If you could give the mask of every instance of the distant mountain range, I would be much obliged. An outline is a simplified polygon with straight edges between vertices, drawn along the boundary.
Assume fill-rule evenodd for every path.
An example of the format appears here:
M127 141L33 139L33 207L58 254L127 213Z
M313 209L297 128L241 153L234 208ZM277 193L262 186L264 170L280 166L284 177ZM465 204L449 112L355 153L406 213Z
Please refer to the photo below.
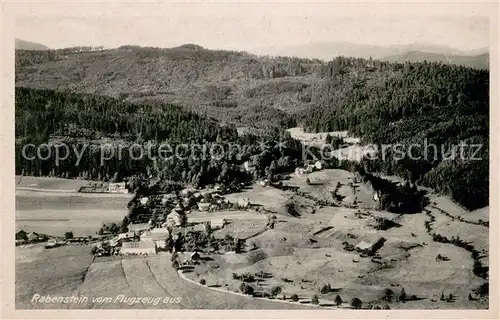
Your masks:
M417 51L410 51L402 54L389 56L382 58L382 60L386 60L392 62L399 62L401 63L406 61L417 62L421 62L425 61L432 62L440 62L450 64L461 65L477 69L489 69L489 54L485 53L473 56L454 55L450 55Z
M305 58L315 58L328 61L337 56L353 57L366 59L370 58L395 62L402 62L406 61L419 62L426 60L430 62L440 62L452 64L463 65L467 67L485 69L489 69L489 48L484 48L467 51L462 51L445 46L429 44L414 43L410 44L382 46L358 44L346 42L332 42L330 43L313 43L304 45L286 46L277 46L253 50L255 53L276 56L293 56Z
M42 44L31 42L16 38L15 41L15 49L24 50L49 50L50 48Z

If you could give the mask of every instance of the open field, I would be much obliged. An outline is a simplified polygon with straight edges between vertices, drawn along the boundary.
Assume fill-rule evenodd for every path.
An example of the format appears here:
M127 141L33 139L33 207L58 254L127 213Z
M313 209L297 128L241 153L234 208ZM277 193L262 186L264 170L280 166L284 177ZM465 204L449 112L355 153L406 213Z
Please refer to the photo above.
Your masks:
M67 191L77 191L83 186L89 185L89 181L84 180L66 179L62 178L44 177L22 176L16 176L16 188L44 189L50 190Z
M449 244L434 243L425 230L424 223L427 219L425 214L405 215L401 216L385 212L367 212L362 216L357 215L357 209L327 207L306 218L281 218L275 229L266 231L247 240L251 248L254 244L258 249L238 255L231 253L220 255L209 255L213 260L204 261L191 272L185 274L195 281L206 280L208 285L222 286L229 290L237 291L241 280L233 280L233 272L240 274L248 272L253 274L263 272L272 274L271 279L262 279L252 284L260 291L268 291L275 286L280 286L287 297L295 293L305 302L311 299L314 294L318 294L321 303L330 304L338 293L345 301L358 296L363 302L382 305L388 303L380 300L386 287L397 293L403 286L409 296L416 295L420 300L403 303L389 303L394 308L485 308L485 301L468 301L467 296L470 291L475 289L485 281L472 274L472 260L468 251ZM354 245L362 241L372 241L382 236L388 240L379 251L380 259L375 261L354 251L350 252L343 250L342 242L346 241ZM372 228L375 215L399 222L400 226L383 231ZM438 301L441 292L455 295L455 303ZM329 284L337 291L320 295L319 290L323 284ZM438 253L448 257L450 261L435 261Z
M287 130L293 138L301 141L306 144L312 144L320 146L325 144L325 139L328 134L333 137L334 136L343 138L345 142L350 144L359 143L361 139L354 137L349 137L347 131L338 131L326 132L310 133L304 132L303 127L295 127L287 129Z
M330 202L335 201L344 206L355 206L361 208L372 209L375 205L372 193L363 183L354 183L354 174L348 171L339 169L326 169L308 174L304 174L300 176L293 174L291 178L284 182L285 185L299 187L299 191L309 194L315 199ZM339 198L335 200L332 192L335 191ZM310 184L305 181L309 178ZM340 182L340 188L336 188Z
M214 231L215 238L221 238L227 234L247 240L246 252L205 255L200 264L184 274L192 283L180 277L172 267L169 254L146 257L114 257L110 259L92 258L89 246L70 246L47 250L40 245L16 247L16 304L21 308L169 308L251 309L304 308L311 307L311 297L318 295L321 306L332 306L337 293L345 302L357 296L365 304L388 305L392 308L418 309L487 308L487 300L469 301L468 294L485 282L472 273L473 261L469 251L453 245L434 242L424 226L430 218L424 213L402 215L374 210L375 204L370 191L365 185L355 182L352 173L342 170L328 169L301 176L294 176L284 184L298 187L299 193L256 184L242 192L224 196L231 202L237 202L240 197L247 197L252 204L262 205L267 211L241 210L229 210L210 212L195 211L189 214L188 222L199 223L216 219L225 219L229 222L224 228ZM16 194L16 228L58 235L70 230L77 235L93 234L103 222L119 222L125 214L128 196L86 195L18 190ZM472 217L450 205L454 204L430 194L434 207L428 207L434 217L433 231L449 238L459 236L487 254L488 249L488 227L464 222L447 215ZM264 299L257 299L228 292L238 293L241 280L234 278L233 274L269 274L265 277L258 277L252 284L257 292L264 293L279 285L282 291L276 298L289 300L292 294L298 294L300 303L285 303ZM56 304L32 305L30 300L34 293L60 295L88 296L90 300L84 303L61 306ZM345 243L354 246L362 242L373 242L381 237L387 239L378 251L376 259L345 248ZM91 301L92 297L106 296L115 298L121 294L127 297L157 297L168 298L165 302L131 304L125 301ZM408 296L416 295L417 300L404 303L381 300L388 287L397 294L404 288ZM286 212L285 205L291 198L300 207L315 210L301 210L301 217L293 217ZM332 201L335 188L340 206L319 206L314 199ZM386 230L377 229L377 218L389 219L397 224ZM269 214L277 213L277 222L274 229L266 229ZM441 293L454 296L454 302L439 301ZM49 270L55 262L60 269L55 276ZM333 291L321 293L320 288L328 283ZM437 259L438 253L449 260L443 261ZM200 279L206 280L206 286L199 286ZM487 265L487 257L481 261ZM306 183L306 176L312 182ZM180 297L178 303L173 300Z
M22 230L36 232L56 236L63 236L65 232L72 231L75 236L83 236L94 235L103 223L119 223L127 213L127 204L133 195L107 194L82 194L74 192L56 192L38 191L16 190L16 231ZM37 179L41 185L54 189L65 190L74 182L83 182L78 180L60 179L51 178L47 179ZM23 181L28 177L23 177Z
M286 214L284 206L287 201L293 194L292 192L284 191L271 187L264 187L256 183L246 190L240 192L224 195L227 200L232 203L237 203L239 198L248 198L251 205L252 204L258 204L263 206L267 210L273 212Z
M277 309L304 308L300 304L293 305L264 300L255 300L250 297L221 292L190 283L180 277L172 267L169 254L161 254L156 256L109 260L93 262L89 246L68 246L47 250L39 246L33 247L16 248L16 308L23 309L102 309L106 308L133 309L177 309L181 308L224 309ZM87 297L87 300L77 303L31 303L33 295L38 293L43 296L49 295L53 297L66 296ZM143 298L141 297L153 298L147 302L133 303L131 298ZM93 301L93 298L108 297L112 300ZM128 300L120 299L121 294ZM48 263L49 260L57 264Z
M38 244L33 246L20 247L16 247L16 271L15 286L16 308L24 309L27 308L59 308L59 305L51 304L42 304L32 305L30 302L34 294L47 295L69 295L81 285L87 269L92 263L93 257L90 253L90 246L66 246L53 249L44 249L43 244Z
M485 221L489 221L489 206L480 209L469 211L465 209L456 203L446 196L431 194L429 197L432 205L456 217L461 217L466 220L476 222L480 220Z

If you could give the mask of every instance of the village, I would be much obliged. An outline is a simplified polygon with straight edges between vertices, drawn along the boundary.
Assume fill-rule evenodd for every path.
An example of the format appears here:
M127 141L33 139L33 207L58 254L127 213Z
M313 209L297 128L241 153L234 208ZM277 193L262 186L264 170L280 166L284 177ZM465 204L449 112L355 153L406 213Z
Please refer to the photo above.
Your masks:
M104 224L91 236L74 236L70 229L62 238L20 230L16 235L16 245L43 243L47 251L58 247L89 246L94 265L107 265L113 261L147 261L153 263L167 259L170 266L184 281L216 291L293 304L306 304L324 308L385 309L418 306L425 300L435 304L452 303L465 298L447 284L437 285L430 294L418 286L407 282L397 270L424 275L411 267L415 259L426 261L437 268L448 268L450 259L457 254L449 247L442 247L433 243L432 227L422 219L426 215L403 215L380 210L381 193L365 177L340 169L330 169L324 161L307 161L291 174L278 181L258 180L250 185L229 186L222 183L206 186L202 188L172 186L170 192L157 192L157 180L145 180L141 189L131 190L129 181L88 184L77 189L80 194L131 195L121 223ZM481 300L480 295L472 288L480 283L473 280L464 302L471 304ZM240 169L250 172L255 168L246 161ZM468 272L467 267L455 272ZM405 182L395 185L405 187Z

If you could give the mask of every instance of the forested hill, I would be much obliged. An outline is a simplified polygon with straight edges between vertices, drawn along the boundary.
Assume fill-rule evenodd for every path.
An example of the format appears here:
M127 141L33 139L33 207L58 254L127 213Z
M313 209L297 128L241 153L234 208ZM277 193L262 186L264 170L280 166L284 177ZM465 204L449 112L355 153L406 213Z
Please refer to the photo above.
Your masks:
M267 131L272 128L285 128L302 124L308 131L348 130L368 142L409 144L427 142L444 146L444 152L439 151L436 158L418 161L388 161L369 164L373 170L400 175L433 187L470 208L485 206L488 201L489 72L441 63L393 63L384 61L338 57L329 62L287 57L261 57L242 52L208 50L192 44L170 49L146 48L128 46L110 50L82 50L16 51L16 85L34 88L62 89L111 96L123 100L150 105L156 101L177 105L228 124ZM483 145L479 155L480 161L445 159L444 155L461 141Z

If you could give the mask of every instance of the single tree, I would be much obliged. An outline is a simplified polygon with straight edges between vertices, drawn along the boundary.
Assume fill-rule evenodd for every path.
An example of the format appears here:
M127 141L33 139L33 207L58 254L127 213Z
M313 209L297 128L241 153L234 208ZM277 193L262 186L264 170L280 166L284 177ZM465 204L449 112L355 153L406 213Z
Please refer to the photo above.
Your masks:
M356 297L352 299L350 305L353 309L361 309L362 305L362 301L358 298Z
M399 301L404 302L406 301L407 297L405 291L404 287L403 289L402 287L400 294L398 298L399 298Z
M73 232L71 231L69 231L65 233L65 239L72 239L73 237Z
M340 307L343 302L341 297L338 295L337 294L334 300L337 307Z
M291 300L295 302L296 302L300 299L299 298L297 294L293 294L291 297Z
M311 303L317 305L319 304L319 299L317 295L315 294L312 298Z

